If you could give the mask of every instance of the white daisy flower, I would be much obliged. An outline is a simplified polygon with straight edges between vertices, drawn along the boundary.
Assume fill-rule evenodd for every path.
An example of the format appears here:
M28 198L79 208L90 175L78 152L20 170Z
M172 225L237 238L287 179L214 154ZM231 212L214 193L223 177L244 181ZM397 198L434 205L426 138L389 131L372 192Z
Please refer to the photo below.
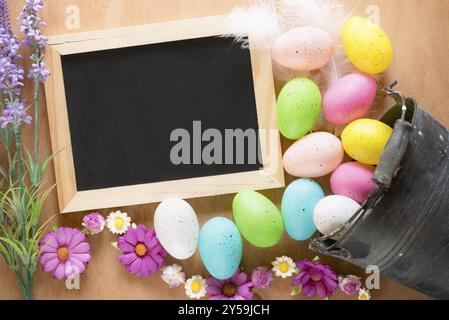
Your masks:
M362 288L359 290L358 299L359 300L369 300L371 299L371 295L369 291L370 290L364 289L366 288Z
M118 234L120 235L125 233L131 225L131 219L126 212L116 211L115 212L111 212L108 216L106 221L108 229L114 234Z
M170 288L176 288L180 286L181 284L185 283L186 275L182 270L182 266L181 266L177 264L173 264L173 265L166 266L162 269L162 273L161 277L163 281L169 284Z
M272 269L276 276L281 277L284 279L292 276L296 271L297 270L296 265L290 257L284 256L280 257L277 257L275 261L272 262L273 267Z
M199 299L205 296L206 296L207 283L205 279L201 276L199 274L188 279L185 284L185 291L187 296L192 299Z

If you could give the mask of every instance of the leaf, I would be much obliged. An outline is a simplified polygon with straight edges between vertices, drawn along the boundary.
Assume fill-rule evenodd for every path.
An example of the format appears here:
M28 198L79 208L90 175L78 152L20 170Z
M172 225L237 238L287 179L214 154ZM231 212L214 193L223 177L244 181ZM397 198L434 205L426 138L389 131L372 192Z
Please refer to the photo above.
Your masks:
M16 252L18 256L20 256L22 260L23 260L26 254L26 249L23 245L23 244L16 240L12 240L4 237L0 237L0 241L2 241L6 243Z
M291 295L294 296L295 296L299 295L302 291L302 286L296 286L295 288L294 286L291 292Z
M120 250L118 247L118 243L116 242L111 242L112 247L113 247L118 250Z

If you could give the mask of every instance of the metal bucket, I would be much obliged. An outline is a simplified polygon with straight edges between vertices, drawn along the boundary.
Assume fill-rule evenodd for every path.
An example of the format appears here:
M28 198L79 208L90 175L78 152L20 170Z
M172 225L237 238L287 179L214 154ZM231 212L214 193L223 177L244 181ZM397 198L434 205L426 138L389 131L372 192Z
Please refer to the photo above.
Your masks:
M416 290L438 299L449 299L449 130L439 123L428 114L411 98L405 98L400 92L392 90L395 84L383 90L396 100L396 105L385 114L382 121L393 127L394 131L386 147L373 178L378 187L370 196L361 208L345 226L328 235L322 236L312 241L310 248L324 254L341 258L363 268L372 265L378 266L382 274ZM335 242L329 238L354 223L341 240Z

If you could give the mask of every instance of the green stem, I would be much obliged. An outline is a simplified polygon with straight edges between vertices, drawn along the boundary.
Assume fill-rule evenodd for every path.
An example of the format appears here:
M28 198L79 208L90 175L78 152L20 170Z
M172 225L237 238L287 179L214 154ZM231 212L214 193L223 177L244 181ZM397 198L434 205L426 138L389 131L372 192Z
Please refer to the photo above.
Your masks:
M34 151L35 163L37 164L39 160L39 92L40 84L38 80L35 80L34 83Z
M19 187L22 188L23 186L24 179L23 174L23 154L21 142L21 130L20 125L15 124L14 127L15 140L16 144L17 154L18 170L17 168Z

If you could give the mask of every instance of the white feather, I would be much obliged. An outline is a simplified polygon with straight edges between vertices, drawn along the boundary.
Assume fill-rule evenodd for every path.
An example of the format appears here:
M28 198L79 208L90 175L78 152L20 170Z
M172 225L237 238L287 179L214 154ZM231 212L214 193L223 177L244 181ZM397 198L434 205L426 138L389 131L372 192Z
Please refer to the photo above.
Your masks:
M274 6L270 3L266 1L254 1L253 4L248 7L238 7L231 11L227 18L228 23L230 27L230 34L224 36L231 37L235 37L237 42L241 42L243 48L248 48L248 36L251 40L251 45L256 47L268 49L271 48L275 40L283 33Z

